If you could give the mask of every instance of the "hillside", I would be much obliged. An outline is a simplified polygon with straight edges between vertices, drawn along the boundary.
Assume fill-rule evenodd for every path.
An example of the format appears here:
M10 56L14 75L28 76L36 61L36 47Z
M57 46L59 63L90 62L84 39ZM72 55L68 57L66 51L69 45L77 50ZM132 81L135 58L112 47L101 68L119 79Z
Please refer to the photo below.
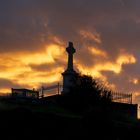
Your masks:
M136 136L140 136L138 132L140 128L140 124L139 121L127 119L119 119L112 116L106 112L97 108L91 111L87 111L86 113L78 113L60 105L56 101L56 97L52 98L41 101L31 102L7 100L2 100L0 106L0 112L1 126L0 124L1 134L6 138L19 138L17 139L24 138L36 138L40 139L41 138L49 139L56 138L54 139L80 138L88 139L97 137L97 139L123 140L127 138L128 139L136 139Z

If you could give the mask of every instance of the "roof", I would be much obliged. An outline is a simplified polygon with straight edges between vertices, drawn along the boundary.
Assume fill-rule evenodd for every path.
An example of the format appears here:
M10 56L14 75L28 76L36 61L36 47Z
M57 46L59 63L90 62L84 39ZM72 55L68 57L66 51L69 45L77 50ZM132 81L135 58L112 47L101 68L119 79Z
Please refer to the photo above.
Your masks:
M33 90L22 88L18 89L12 88L12 90L21 91L32 92L32 93L37 92L39 91Z

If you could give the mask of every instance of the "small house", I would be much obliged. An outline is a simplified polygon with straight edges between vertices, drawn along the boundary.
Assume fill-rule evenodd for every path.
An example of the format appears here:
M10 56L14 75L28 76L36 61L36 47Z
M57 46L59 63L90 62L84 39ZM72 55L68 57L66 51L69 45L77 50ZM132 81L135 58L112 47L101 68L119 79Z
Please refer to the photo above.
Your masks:
M39 98L39 91L37 91L33 89L34 90L26 89L16 89L12 88L11 91L12 89L12 97L23 98Z

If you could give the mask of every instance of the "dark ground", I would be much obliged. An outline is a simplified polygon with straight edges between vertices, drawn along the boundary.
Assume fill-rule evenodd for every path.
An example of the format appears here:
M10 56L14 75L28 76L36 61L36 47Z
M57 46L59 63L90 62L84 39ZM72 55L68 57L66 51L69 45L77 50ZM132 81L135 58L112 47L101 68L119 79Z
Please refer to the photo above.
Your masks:
M104 139L111 140L128 140L126 139L137 140L140 135L140 122L138 121L121 120L117 120L113 118L110 115L103 112L92 111L85 114L78 114L74 112L68 111L59 107L44 103L40 105L39 103L39 105L35 103L24 103L10 102L4 101L4 103L10 106L15 105L13 106L16 106L11 109L7 110L5 109L1 109L0 114L0 118L1 122L0 125L0 129L1 137L5 137L2 139L8 139L6 138L13 139L39 139L43 138L44 140L53 139L88 139L92 139L99 140L99 139L106 140Z

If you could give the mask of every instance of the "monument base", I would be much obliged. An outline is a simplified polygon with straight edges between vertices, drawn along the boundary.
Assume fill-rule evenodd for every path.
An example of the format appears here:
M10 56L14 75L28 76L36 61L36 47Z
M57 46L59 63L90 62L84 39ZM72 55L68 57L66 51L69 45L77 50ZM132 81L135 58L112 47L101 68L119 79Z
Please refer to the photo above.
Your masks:
M78 73L77 74L74 70L70 71L66 70L63 74L62 72L63 80L63 92L62 90L61 94L66 94L70 92L70 88L72 88L75 84L75 78L77 77Z

